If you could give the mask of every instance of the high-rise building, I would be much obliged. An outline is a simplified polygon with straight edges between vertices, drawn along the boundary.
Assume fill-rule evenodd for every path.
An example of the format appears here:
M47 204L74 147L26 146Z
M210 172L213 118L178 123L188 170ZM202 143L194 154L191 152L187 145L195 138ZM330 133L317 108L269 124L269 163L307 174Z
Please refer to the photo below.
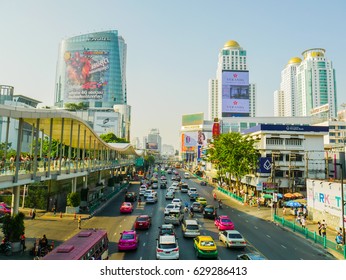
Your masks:
M337 115L337 102L336 91L335 70L333 69L332 62L325 57L325 50L320 48L308 49L302 53L303 60L297 57L291 58L281 73L281 78L280 89L274 93L274 108L275 116L308 116L313 115L317 112L327 111L328 118L335 118ZM277 97L281 91L282 99ZM282 107L282 111L278 110Z
M151 129L148 134L147 139L146 145L146 149L151 150L155 152L161 152L161 137L158 129Z
M71 109L71 105L74 111L84 111L83 113L79 112L98 134L102 133L113 132L119 137L130 140L130 108L127 104L126 73L126 62L127 46L123 38L118 35L118 31L113 30L80 35L63 40L60 45L57 67L54 103L59 108Z
M209 115L209 119L228 117L239 117L256 116L256 84L249 84L249 73L247 65L246 51L235 41L231 40L225 43L224 47L220 50L218 58L218 64L216 74L216 79L210 79L208 84L209 102L208 111Z

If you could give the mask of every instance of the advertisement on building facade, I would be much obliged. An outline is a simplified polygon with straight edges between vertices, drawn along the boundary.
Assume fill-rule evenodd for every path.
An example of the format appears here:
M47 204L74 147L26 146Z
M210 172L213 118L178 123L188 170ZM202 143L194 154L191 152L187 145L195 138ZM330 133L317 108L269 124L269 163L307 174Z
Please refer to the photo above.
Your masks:
M93 128L97 134L104 134L110 132L112 132L119 137L118 132L117 134L119 127L119 114L114 112L96 112L95 111L93 124L94 126Z
M146 149L151 150L158 150L158 143L150 142L148 143L146 143Z
M196 131L192 131L194 132L185 132L184 135L184 145L187 147L196 147L198 142L198 132Z
M110 60L108 51L96 50L86 50L82 51L66 51L64 55L64 59L66 66L66 71L65 98L71 100L79 100L83 101L92 100L98 100L102 99L105 92L105 87L107 86L109 79Z
M222 113L224 117L236 116L237 114L241 114L241 116L248 116L250 111L249 80L249 71L222 71Z
M182 118L182 126L196 126L203 125L204 119L204 113L195 113L197 114L193 114L183 115Z
M307 205L317 210L340 218L341 221L342 209L342 203L344 202L341 198L341 184L334 182L328 182L316 180L307 180ZM345 184L344 189L345 191ZM344 218L345 221L345 215Z

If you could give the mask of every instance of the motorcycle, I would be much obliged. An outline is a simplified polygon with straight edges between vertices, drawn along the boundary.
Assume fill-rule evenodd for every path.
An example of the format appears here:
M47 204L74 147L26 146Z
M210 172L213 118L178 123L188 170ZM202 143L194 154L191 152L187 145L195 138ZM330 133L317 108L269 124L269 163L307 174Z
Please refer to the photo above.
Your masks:
M7 256L13 255L12 254L12 247L11 242L7 241L4 241L4 239L0 245L0 252L6 255Z
M221 210L223 207L223 205L221 200L218 200L218 206Z
M192 218L194 217L194 212L192 211L189 212L189 217Z
M204 181L202 181L201 180L200 185L205 186L208 184Z

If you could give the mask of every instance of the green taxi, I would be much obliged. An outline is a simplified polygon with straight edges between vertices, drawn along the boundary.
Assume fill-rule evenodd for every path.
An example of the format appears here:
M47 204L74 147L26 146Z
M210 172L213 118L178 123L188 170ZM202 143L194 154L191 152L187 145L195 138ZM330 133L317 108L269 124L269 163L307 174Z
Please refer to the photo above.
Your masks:
M217 247L212 237L210 236L198 236L194 238L194 245L195 253L197 258L217 258L218 256L218 252Z

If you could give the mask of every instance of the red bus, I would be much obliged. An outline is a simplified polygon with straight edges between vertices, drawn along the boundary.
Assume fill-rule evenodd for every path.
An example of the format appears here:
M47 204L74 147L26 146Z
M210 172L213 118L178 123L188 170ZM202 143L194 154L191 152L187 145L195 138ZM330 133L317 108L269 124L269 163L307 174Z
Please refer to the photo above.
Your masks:
M78 233L74 236L69 239L59 246L58 246L45 256L41 259L46 260L101 260L108 259L108 238L106 230L94 229L88 230L83 230Z

